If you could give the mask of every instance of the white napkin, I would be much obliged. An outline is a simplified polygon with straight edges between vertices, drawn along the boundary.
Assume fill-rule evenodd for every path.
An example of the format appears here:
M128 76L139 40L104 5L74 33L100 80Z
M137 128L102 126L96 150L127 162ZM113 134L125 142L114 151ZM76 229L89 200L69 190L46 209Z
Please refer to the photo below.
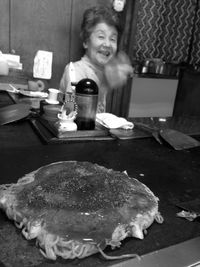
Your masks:
M109 113L97 113L96 116L96 121L101 124L107 128L112 129L120 128L127 129L131 129L135 126L134 125L133 123L128 121L124 118L120 117L117 117L116 115Z

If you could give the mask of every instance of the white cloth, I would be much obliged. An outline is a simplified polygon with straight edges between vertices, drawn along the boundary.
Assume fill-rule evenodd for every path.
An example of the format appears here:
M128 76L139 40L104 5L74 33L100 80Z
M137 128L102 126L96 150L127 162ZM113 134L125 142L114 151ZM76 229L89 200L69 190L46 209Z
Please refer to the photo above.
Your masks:
M112 129L120 128L127 129L131 129L135 126L134 125L133 123L128 121L124 118L120 117L117 117L116 115L109 113L97 113L96 116L96 121L107 128Z

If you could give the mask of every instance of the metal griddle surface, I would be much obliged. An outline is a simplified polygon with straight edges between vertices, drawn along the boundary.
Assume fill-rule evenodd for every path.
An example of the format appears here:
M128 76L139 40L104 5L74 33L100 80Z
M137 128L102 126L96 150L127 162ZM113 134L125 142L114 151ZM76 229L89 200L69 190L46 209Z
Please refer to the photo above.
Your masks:
M19 122L14 124L2 126L0 133L1 184L16 182L17 178L39 167L56 161L69 160L89 161L110 168L121 171L126 170L130 176L135 178L147 185L160 200L159 204L159 208L165 220L162 225L155 223L149 228L144 240L129 238L123 241L121 247L112 251L109 247L104 251L109 255L120 255L130 253L137 253L140 255L144 255L173 246L200 236L200 223L198 219L192 222L185 219L177 217L175 214L181 210L175 205L180 202L191 201L199 197L200 193L200 167L199 163L200 155L200 148L182 151L176 151L167 146L162 146L156 142L153 138L134 139L103 142L101 141L43 145L31 127L28 122ZM24 266L33 267L106 267L124 263L128 260L108 261L104 260L99 254L80 260L67 261L58 259L56 262L49 261L43 258L35 244L34 240L28 241L23 238L21 231L14 226L13 222L8 219L4 213L0 211L0 259L6 267L20 267ZM2 96L0 102L4 101ZM195 138L200 139L197 135ZM193 120L190 121L194 124Z

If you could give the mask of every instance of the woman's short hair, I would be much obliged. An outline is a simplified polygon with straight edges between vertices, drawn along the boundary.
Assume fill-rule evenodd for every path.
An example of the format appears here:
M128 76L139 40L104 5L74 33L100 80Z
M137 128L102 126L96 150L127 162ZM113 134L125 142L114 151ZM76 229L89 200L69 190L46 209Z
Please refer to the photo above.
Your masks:
M95 6L97 7L92 7L84 11L83 18L81 28L81 32L80 36L81 36L83 42L86 42L88 39L96 24L103 22L104 22L109 25L115 27L118 33L119 36L121 32L121 29L118 15L117 14L113 9L107 6Z

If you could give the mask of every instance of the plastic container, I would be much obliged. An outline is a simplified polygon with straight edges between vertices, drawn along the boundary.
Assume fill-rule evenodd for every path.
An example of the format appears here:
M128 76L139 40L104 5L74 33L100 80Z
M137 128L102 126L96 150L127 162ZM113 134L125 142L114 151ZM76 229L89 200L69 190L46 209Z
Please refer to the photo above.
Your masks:
M75 95L75 101L78 107L78 111L77 116L75 121L78 127L78 130L94 130L95 126L96 115L98 99L98 87L95 81L87 78L79 81L76 86Z

